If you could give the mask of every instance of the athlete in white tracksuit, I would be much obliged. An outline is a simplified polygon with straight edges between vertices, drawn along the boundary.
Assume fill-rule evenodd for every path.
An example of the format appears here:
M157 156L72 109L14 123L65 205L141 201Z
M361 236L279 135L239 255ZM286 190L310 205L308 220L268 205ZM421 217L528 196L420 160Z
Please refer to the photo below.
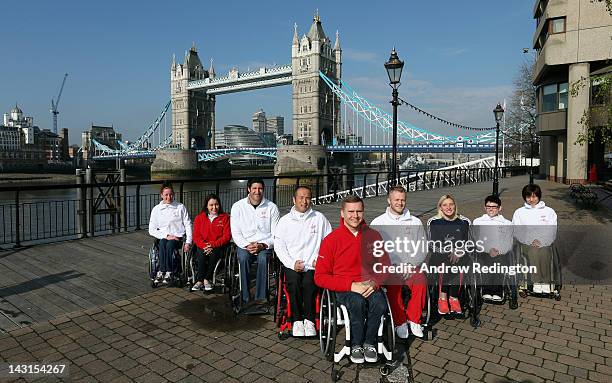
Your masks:
M554 282L551 271L552 259L552 245L556 238L557 226L557 214L553 209L545 205L541 198L541 190L539 186L531 184L524 187L522 193L525 205L514 212L512 221L515 226L515 237L520 244L522 254L526 255L530 265L536 266L537 270L537 274L531 274L531 278L533 283L533 292L547 294L551 292L551 282Z
M274 238L275 250L278 257L284 267L289 298L292 324L292 332L294 336L316 336L315 319L315 306L318 289L314 282L314 269L321 242L332 230L329 222L323 214L311 208L311 201L312 193L310 188L302 186L296 189L293 199L294 205L289 213L279 219Z

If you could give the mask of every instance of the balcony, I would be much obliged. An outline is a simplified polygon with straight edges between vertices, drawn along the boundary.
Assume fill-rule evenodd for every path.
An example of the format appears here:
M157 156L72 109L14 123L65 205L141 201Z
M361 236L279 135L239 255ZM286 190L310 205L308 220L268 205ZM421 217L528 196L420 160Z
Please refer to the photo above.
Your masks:
M539 114L536 119L536 132L540 135L556 135L564 133L567 129L567 113L565 109L551 112L543 112Z

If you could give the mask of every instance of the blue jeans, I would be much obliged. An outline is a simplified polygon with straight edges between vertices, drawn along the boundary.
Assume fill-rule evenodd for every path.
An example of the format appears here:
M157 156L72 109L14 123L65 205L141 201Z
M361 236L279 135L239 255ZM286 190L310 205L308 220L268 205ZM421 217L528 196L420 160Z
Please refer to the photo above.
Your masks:
M237 251L237 256L241 271L240 274L242 289L242 298L244 302L248 302L250 300L249 283L249 272L251 263L257 258L256 289L256 300L263 300L267 298L268 272L267 267L268 261L268 257L272 255L272 249L267 249L263 250L256 255L250 254L246 249L238 248Z
M175 258L174 252L179 248L182 242L179 240L173 240L161 239L159 242L159 269L162 273L169 272L173 273L176 271Z
M383 291L379 288L366 299L360 294L352 292L336 292L336 296L338 303L343 304L347 309L349 314L351 335L351 347L360 347L365 344L374 346L377 342L377 332L381 321L381 317L388 311L387 302Z

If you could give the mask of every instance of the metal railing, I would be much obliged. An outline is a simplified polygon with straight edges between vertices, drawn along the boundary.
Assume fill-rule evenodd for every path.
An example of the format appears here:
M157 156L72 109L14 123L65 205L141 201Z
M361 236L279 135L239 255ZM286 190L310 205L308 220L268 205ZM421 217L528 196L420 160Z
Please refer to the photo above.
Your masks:
M148 227L150 210L161 201L157 187L165 181L128 181L113 184L119 189L115 196L117 209L107 212L94 209L96 188L112 186L112 184L64 184L16 187L0 187L0 196L11 195L10 202L0 203L0 223L2 227L0 235L0 248L27 245L144 229ZM266 184L264 196L282 208L292 206L293 191L297 185L307 185L313 190L313 203L317 205L335 202L349 194L356 194L363 198L385 195L388 189L388 172L378 172L264 177ZM241 187L230 187L231 183L242 182L247 178L235 178L171 180L175 191L175 198L186 206L192 220L199 212L207 195L213 193L219 195L223 207L229 211L233 203L246 196L246 182ZM489 168L461 169L419 171L413 170L400 172L399 181L409 192L462 185L477 182L492 181L494 169ZM500 177L527 173L527 167L499 168ZM65 198L44 197L60 191L72 196ZM196 190L186 190L191 184L203 182L207 185ZM23 194L42 193L41 197L24 200Z

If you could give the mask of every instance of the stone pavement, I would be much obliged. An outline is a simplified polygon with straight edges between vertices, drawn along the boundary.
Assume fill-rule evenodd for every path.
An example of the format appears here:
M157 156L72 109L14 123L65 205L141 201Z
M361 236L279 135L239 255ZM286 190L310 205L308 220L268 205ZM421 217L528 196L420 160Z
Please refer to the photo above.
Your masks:
M232 316L225 295L193 293L174 288L161 288L153 291L146 287L146 278L142 278L143 292L113 300L113 295L106 296L106 302L78 310L70 309L48 313L49 318L0 333L0 361L25 363L62 362L68 365L68 377L64 380L114 382L129 381L146 382L169 381L252 382L329 382L329 363L322 358L317 341L290 339L279 341L270 316ZM435 325L433 340L414 340L398 346L400 350L409 350L409 355L389 378L393 381L405 381L410 369L417 382L443 381L454 382L475 381L498 382L612 382L612 291L609 285L596 284L564 285L561 301L533 298L520 299L520 309L510 311L507 306L485 305L481 314L482 326L476 330L471 327L468 320L442 320ZM475 184L409 194L409 206L414 213L427 218L440 194L450 191L457 196L462 213L472 218L481 214L482 199L490 190L490 184ZM610 210L580 211L565 197L566 186L542 182L545 201L557 210L561 221L604 226L611 218ZM520 204L520 189L527 180L523 177L502 180L503 199L507 218ZM378 369L358 369L349 365L341 368L343 381L379 381ZM0 280L0 291L8 292L14 298L31 299L32 286L15 290ZM384 198L366 200L366 217L374 218L368 211L382 211ZM45 247L70 245L54 244L29 248L28 257L36 257L36 250L45 253ZM321 207L330 219L337 222L337 207ZM16 253L0 254L0 265L24 254ZM83 254L84 262L96 260L93 252ZM36 285L38 291L51 288L56 282L52 281L47 285ZM140 233L107 238L141 238ZM95 248L95 239L77 241ZM112 278L120 280L124 272L117 269ZM108 289L117 289L119 282L113 282ZM147 260L142 257L142 275ZM73 265L81 275L89 272L83 271ZM75 276L69 283L84 277ZM128 258L130 265L138 261ZM126 273L134 273L131 265ZM8 381L6 374L0 381Z

